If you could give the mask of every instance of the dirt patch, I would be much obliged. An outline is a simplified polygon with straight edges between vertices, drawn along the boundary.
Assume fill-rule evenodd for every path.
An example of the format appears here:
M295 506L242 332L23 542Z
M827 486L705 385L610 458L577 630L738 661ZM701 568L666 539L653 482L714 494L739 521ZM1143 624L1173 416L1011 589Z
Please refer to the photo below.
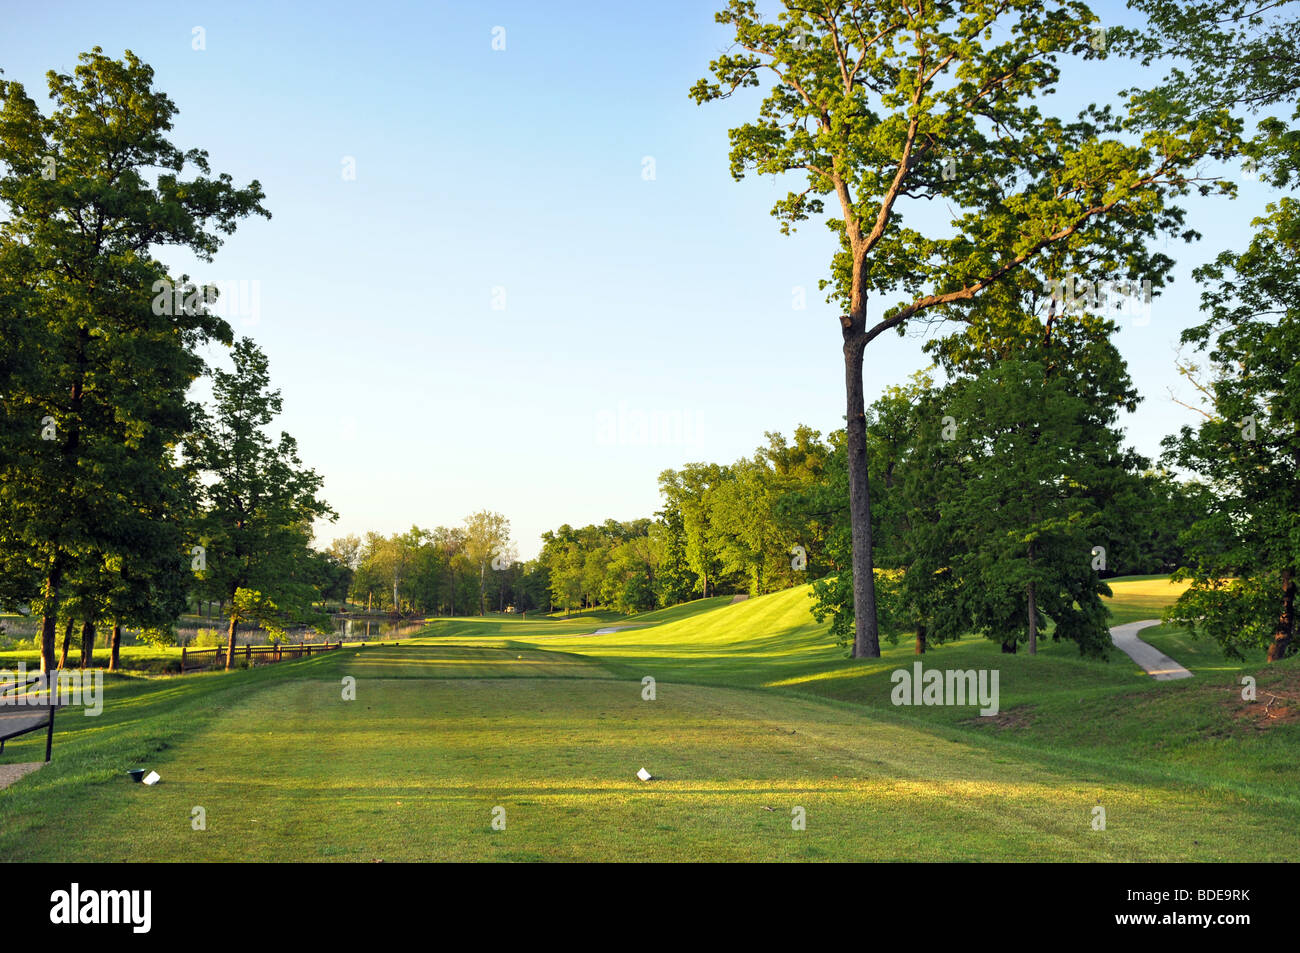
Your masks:
M1238 725L1258 731L1264 731L1277 725L1300 722L1300 671L1289 671L1278 677L1272 672L1258 673L1254 676L1258 681L1255 700L1249 701L1241 698L1242 686L1236 686L1232 697L1223 703Z
M0 765L0 789L3 789L16 782L27 774L33 772L44 765L40 762L27 763L7 764Z

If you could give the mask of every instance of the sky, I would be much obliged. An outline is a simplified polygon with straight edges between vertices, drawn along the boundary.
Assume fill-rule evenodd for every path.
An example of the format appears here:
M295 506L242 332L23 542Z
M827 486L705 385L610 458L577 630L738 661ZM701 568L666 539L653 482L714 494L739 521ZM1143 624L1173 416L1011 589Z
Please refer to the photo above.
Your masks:
M533 3L23 3L1 0L0 67L44 106L47 70L72 72L79 53L98 45L113 56L130 49L155 69L155 82L179 107L172 141L208 152L213 171L261 183L272 219L247 219L209 264L170 251L161 256L177 271L222 286L227 318L265 350L285 405L277 426L293 434L340 518L316 528L321 545L340 535L459 524L471 512L490 508L507 516L521 557L534 557L545 529L650 516L659 507L658 473L691 461L730 462L804 423L825 434L844 425L844 374L836 309L818 289L836 244L818 221L783 237L769 209L791 186L766 176L734 181L729 172L727 130L754 116L761 93L697 107L687 93L730 40L712 16L721 0ZM1187 198L1188 224L1207 236L1193 245L1170 242L1176 281L1143 318L1125 320L1116 340L1144 402L1122 422L1138 451L1158 456L1160 438L1197 417L1170 398L1195 399L1175 370L1179 333L1199 317L1192 267L1249 240L1249 222L1273 196L1265 186L1232 169L1242 188L1238 200ZM1115 59L1070 65L1058 94L1042 104L1064 116L1157 76ZM868 401L927 365L920 338L889 335L869 347L864 368ZM1119 1L1092 4L1104 24L1136 22ZM892 302L871 299L869 317Z

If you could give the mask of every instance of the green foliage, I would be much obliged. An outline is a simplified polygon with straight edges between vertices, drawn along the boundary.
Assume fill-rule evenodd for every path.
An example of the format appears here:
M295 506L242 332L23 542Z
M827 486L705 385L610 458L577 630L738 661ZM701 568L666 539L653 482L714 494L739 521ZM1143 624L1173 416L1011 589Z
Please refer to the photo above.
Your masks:
M1183 332L1183 340L1208 353L1214 369L1214 379L1202 388L1211 403L1207 418L1197 428L1187 427L1165 440L1168 460L1199 475L1206 482L1210 500L1183 540L1190 565L1179 576L1192 582L1169 618L1197 634L1214 638L1230 657L1239 658L1246 651L1268 648L1270 660L1295 652L1295 580L1300 565L1300 369L1300 204L1287 196L1269 207L1268 215L1255 220L1256 232L1248 249L1238 256L1227 251L1197 273L1209 285L1202 295L1207 321Z
M177 641L174 629L170 626L157 626L141 629L136 636L136 641L140 644L156 648L175 645Z
M224 601L231 621L230 640L241 622L255 622L271 632L300 620L317 626L326 624L312 606L320 596L309 545L313 520L336 515L317 495L322 481L315 472L302 466L294 439L285 432L274 443L264 430L281 410L281 394L270 389L268 361L251 339L241 338L233 345L233 370L213 370L213 411L200 417L200 427L185 447L190 461L211 477L202 485L203 512L197 524L205 553L205 567L196 573L199 591L209 598Z
M48 73L53 110L45 116L18 82L0 82L0 200L8 214L0 227L1 393L0 429L0 602L31 604L46 615L43 633L45 664L53 663L54 617L71 612L90 622L106 617L143 627L164 624L183 607L188 566L182 567L192 475L176 464L175 448L194 423L186 392L203 368L199 346L231 338L229 326L202 306L154 309L154 285L180 285L154 253L169 248L190 252L206 263L244 217L266 214L258 182L237 189L228 175L212 177L204 151L180 149L168 139L177 107L153 86L153 71L128 50L119 61L94 48L70 74Z
M1197 270L1206 321L1183 332L1182 340L1210 357L1209 381L1196 366L1180 366L1206 399L1205 421L1165 440L1167 459L1201 478L1199 517L1182 539L1189 565L1178 575L1191 585L1168 615L1196 635L1212 637L1230 658L1267 647L1270 662L1295 652L1296 574L1300 567L1300 325L1297 309L1297 252L1300 247L1300 203L1283 195L1251 223L1257 230L1245 252L1225 251ZM1300 172L1300 45L1300 8L1289 0L1131 0L1150 19L1144 31L1118 31L1116 40L1145 63L1176 59L1162 84L1143 95L1151 102L1180 103L1188 116L1286 107L1290 115L1262 117L1249 137L1227 144L1257 163L1262 177L1278 188L1292 186Z
M1061 281L1101 261L1108 273L1141 274L1158 288L1173 261L1145 250L1147 236L1178 232L1185 213L1169 201L1194 189L1230 191L1231 183L1198 180L1197 163L1231 153L1239 125L1225 112L1194 116L1156 98L1132 97L1124 114L1092 104L1070 122L1042 112L1036 101L1062 78L1062 61L1105 55L1092 43L1096 17L1084 3L1058 0L909 4L856 0L807 8L788 0L773 22L764 19L753 0L731 0L715 18L735 31L735 44L711 62L712 79L700 79L690 91L697 103L719 100L772 79L755 119L730 130L732 174L792 175L801 187L773 205L783 232L826 211L823 196L834 195L838 214L825 219L840 243L823 284L839 307L846 375L846 446L854 556L857 656L879 655L871 527L870 465L866 443L862 365L865 348L879 335L921 316L964 318L985 294L1032 289L1047 275ZM909 204L937 199L951 211L949 227L931 235L903 223ZM873 324L866 319L869 294L891 301Z

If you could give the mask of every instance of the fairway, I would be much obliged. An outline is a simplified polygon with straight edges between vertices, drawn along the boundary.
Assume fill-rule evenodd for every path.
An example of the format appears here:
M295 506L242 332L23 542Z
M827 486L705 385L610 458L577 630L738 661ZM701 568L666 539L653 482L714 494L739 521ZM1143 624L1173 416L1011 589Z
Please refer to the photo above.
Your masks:
M1174 860L1291 860L1300 806L1267 760L1237 744L1236 780L1217 774L1205 739L1181 739L1186 771L1175 770L1156 753L1185 728L1162 702L1179 687L1137 681L1127 661L1106 665L1046 654L1030 662L1047 682L1070 671L1088 677L1055 698L1041 684L1018 685L1015 665L1004 668L1013 718L997 727L962 709L892 709L874 699L887 671L911 660L900 649L871 664L845 662L804 627L800 595L785 593L732 606L701 607L643 631L588 637L589 621L457 620L455 635L338 651L318 658L230 674L110 682L103 719L63 717L56 762L0 793L0 854L10 860L211 861L633 860L651 861ZM116 724L127 739L149 739L145 764L164 778L155 788L131 783L122 773L133 758L105 729ZM1155 736L1093 738L1072 723L1115 726L1139 697L1142 709L1132 722L1164 718ZM975 642L937 650L925 658L966 664L989 648ZM1285 760L1296 728L1283 725L1261 743ZM653 700L644 696L639 670L658 671ZM698 684L729 667L737 684ZM1174 700L1180 713L1204 697L1193 693ZM1092 828L1097 807L1105 809L1105 830ZM355 700L343 700L347 678L355 678ZM193 829L199 807L206 829Z

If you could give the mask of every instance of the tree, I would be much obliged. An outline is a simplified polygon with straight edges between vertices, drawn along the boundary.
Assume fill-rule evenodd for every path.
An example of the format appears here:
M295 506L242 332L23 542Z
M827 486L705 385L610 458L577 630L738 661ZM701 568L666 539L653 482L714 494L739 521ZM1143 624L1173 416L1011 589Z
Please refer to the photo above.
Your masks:
M874 568L880 628L886 639L895 643L900 631L915 631L918 655L930 644L944 641L955 626L937 627L936 622L952 622L955 616L936 612L933 605L940 580L950 580L951 541L938 527L933 502L936 461L924 454L929 442L917 438L925 422L937 418L925 402L933 398L933 378L929 372L917 372L908 385L890 388L866 410L872 506L872 538L877 551ZM829 572L814 581L812 614L820 622L831 618L831 632L839 644L851 647L855 638L852 540L844 431L832 435L833 452L827 462L821 484L793 497L805 511L816 512L830 524L823 543ZM959 625L950 637L961 634Z
M663 557L663 538L648 521L637 521L645 526L646 534L633 536L615 545L612 551L610 564L609 601L617 611L628 613L642 612L655 608L657 604L656 588L658 571Z
M462 528L454 528L438 527L433 534L433 545L438 549L442 561L446 568L447 590L449 609L449 615L455 615L457 587L463 580L463 575L469 570L465 547L466 543L466 531Z
M1192 65L1190 72L1175 65L1158 91L1162 96L1188 103L1193 109L1214 113L1229 104L1255 110L1295 101L1300 87L1300 21L1295 0L1129 0L1129 6L1146 14L1147 22L1141 29L1115 28L1110 36L1113 46L1139 58L1145 67L1158 59L1175 57ZM1265 139L1271 135L1268 128L1262 129ZM1275 120L1268 124L1280 132Z
M1032 100L1057 83L1061 55L1097 56L1090 28L1097 19L1083 3L1046 0L990 0L901 4L864 0L826 0L803 7L788 0L776 23L763 22L752 0L732 0L716 19L734 29L736 46L710 63L715 82L703 78L690 91L697 103L727 98L740 88L758 86L764 70L776 77L754 121L731 130L732 175L796 173L807 183L773 206L783 232L824 210L822 196L835 195L840 217L827 221L841 242L825 286L845 309L840 324L846 380L847 453L854 566L855 656L879 656L862 365L866 347L878 336L928 313L954 314L1058 245L1077 252L1104 247L1117 232L1131 236L1176 229L1183 214L1164 200L1188 189L1187 170L1222 142L1221 117L1173 124L1145 135L1140 146L1117 139L1151 117L1136 111L1123 120L1092 106L1071 124L1043 115ZM942 198L955 210L950 234L936 239L902 223L906 202ZM874 324L866 319L869 293L897 296Z
M584 589L583 581L584 556L577 539L560 537L548 542L550 548L544 551L549 579L550 593L553 604L564 608L567 615L573 608L581 606ZM568 529L567 524L560 531Z
M329 547L328 552L340 568L342 579L342 592L336 596L346 602L354 587L354 582L361 560L361 540L356 534L349 535L333 540Z
M717 548L724 572L749 577L748 591L754 596L769 591L772 568L795 541L784 536L776 518L776 507L784 488L760 456L753 460L739 460L730 467L731 478L719 486L710 501Z
M480 615L486 615L486 588L487 572L494 558L502 556L510 543L509 522L502 514L484 510L470 515L465 520L464 551L467 561L478 571Z
M1123 447L1117 424L1121 411L1135 411L1139 398L1112 338L1116 329L1107 304L1081 299L1070 304L1029 284L1026 288L1008 284L981 299L962 332L927 345L955 381L942 397L942 408L929 411L933 431L941 411L952 424L939 500L950 537L962 548L953 568L964 575L961 599L975 625L1012 651L1023 640L1034 654L1044 613L1056 621L1055 638L1075 640L1084 654L1104 655L1110 643L1099 577L1126 547L1113 544L1128 539L1140 517L1134 501L1142 486L1137 475L1148 463Z
M227 175L211 178L205 152L179 149L166 138L177 107L152 85L153 71L130 52L114 61L96 47L71 74L47 74L54 111L45 117L19 83L0 82L0 166L0 197L10 216L0 229L0 270L10 304L16 294L30 317L11 326L23 339L24 368L5 383L7 432L26 464L3 473L8 490L0 502L0 548L28 564L16 577L40 576L42 667L54 665L55 624L67 579L74 573L86 581L117 557L137 556L153 566L164 554L137 547L173 544L167 535L114 533L130 520L129 502L170 476L171 450L190 425L184 393L203 366L195 347L211 340L229 341L229 326L202 308L169 309L160 314L151 307L155 282L169 283L167 271L153 255L155 248L178 247L208 261L241 218L264 212L259 183L236 189ZM187 166L199 171L192 179L179 176Z
M1026 358L1005 360L947 388L942 400L957 429L947 453L940 493L943 502L940 529L955 544L951 570L961 584L957 615L973 630L1002 643L1003 651L1014 652L1022 642L1033 655L1048 618L1055 621L1054 639L1075 641L1081 653L1105 657L1110 642L1102 596L1111 594L1094 569L1100 542L1110 543L1105 531L1106 505L1126 464L1118 432L1096 418L1096 404L1077 390L1069 376L1045 374L1043 363ZM933 426L925 434L936 444L941 438Z
M713 524L714 495L720 485L733 478L729 468L715 464L691 463L678 470L664 470L659 477L660 491L668 506L680 514L687 564L697 578L696 591L706 597L717 592L724 571L717 540L717 532Z
M308 557L312 521L337 516L317 495L323 480L298 459L296 440L283 431L275 444L263 430L283 409L279 390L271 390L267 358L249 338L238 339L233 346L231 371L213 370L213 407L186 448L189 458L208 476L203 488L204 511L199 523L204 559L200 585L211 595L226 602L229 617L227 667L231 667L240 623L254 623L275 633L293 619L312 616L313 588L297 576Z
M660 607L675 605L688 599L697 587L697 577L690 567L686 553L686 540L683 515L679 507L671 501L665 501L664 506L656 515L659 519L651 528L650 532L662 540L662 546L655 586L656 604Z
M1213 638L1229 657L1242 658L1246 650L1266 648L1270 663L1296 652L1296 591L1300 552L1300 332L1300 203L1285 197L1254 223L1259 228L1248 249L1239 256L1227 251L1197 274L1211 285L1202 295L1209 320L1183 332L1183 340L1207 351L1216 371L1208 391L1212 404L1206 420L1166 440L1169 460L1205 478L1212 494L1205 511L1183 538L1191 564L1175 576L1192 582L1171 611L1169 618L1196 634Z
M1224 251L1194 273L1206 286L1201 298L1206 321L1183 332L1183 341L1210 355L1212 380L1200 387L1211 406L1198 428L1186 427L1166 441L1167 458L1205 478L1208 495L1204 512L1183 538L1190 565L1177 575L1192 582L1168 616L1191 631L1215 639L1230 658L1265 646L1270 663L1296 651L1296 576L1300 563L1300 380L1300 323L1297 312L1297 247L1300 242L1300 202L1283 195L1251 223L1257 230L1245 252ZM1254 114L1277 107L1290 109L1290 117L1264 116L1240 150L1277 189L1293 186L1300 172L1300 16L1290 0L1132 0L1130 5L1148 14L1148 24L1141 31L1120 31L1116 40L1145 63L1177 56L1189 67L1174 66L1159 87L1143 94L1149 101L1182 103L1188 113L1206 115L1232 109Z

